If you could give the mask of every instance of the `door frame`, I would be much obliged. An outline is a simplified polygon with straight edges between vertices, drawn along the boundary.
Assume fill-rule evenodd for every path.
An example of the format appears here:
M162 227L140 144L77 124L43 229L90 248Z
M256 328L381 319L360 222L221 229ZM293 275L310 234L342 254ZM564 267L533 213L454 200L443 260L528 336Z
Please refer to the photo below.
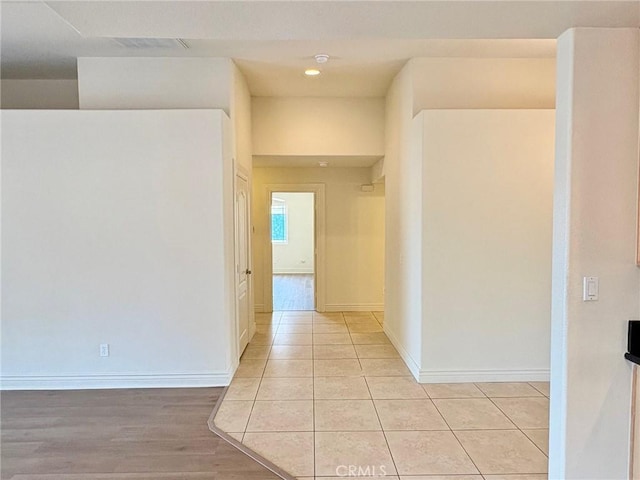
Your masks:
M314 193L314 209L315 213L314 230L314 268L315 310L319 312L324 312L326 307L325 292L325 221L325 184L266 184L264 190L266 211L266 222L267 228L264 246L265 255L263 268L264 276L263 280L264 290L264 310L268 312L273 311L273 251L271 239L271 212L272 194L276 192L299 193Z
M235 308L234 333L235 358L239 358L241 353L239 333L240 331L240 310L238 302L238 277L239 245L237 220L238 216L237 207L237 177L239 177L247 182L247 244L247 265L249 270L252 270L252 240L251 201L251 178L249 172L241 165L234 160L233 195L234 223L234 304ZM255 332L254 300L253 289L253 274L247 275L247 293L249 302L248 309L248 338L249 342Z

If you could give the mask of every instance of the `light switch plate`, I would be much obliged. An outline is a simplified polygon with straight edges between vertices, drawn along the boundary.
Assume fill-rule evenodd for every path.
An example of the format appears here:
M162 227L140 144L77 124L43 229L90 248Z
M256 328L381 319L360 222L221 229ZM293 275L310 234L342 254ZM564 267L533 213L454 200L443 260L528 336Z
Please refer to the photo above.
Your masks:
M583 301L597 301L599 296L599 281L598 277L589 276L591 277L583 277Z

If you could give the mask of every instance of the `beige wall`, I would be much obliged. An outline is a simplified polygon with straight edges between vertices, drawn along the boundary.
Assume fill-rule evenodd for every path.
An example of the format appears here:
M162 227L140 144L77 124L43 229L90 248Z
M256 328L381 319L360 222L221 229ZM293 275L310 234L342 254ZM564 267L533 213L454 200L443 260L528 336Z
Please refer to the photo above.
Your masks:
M384 185L377 185L374 192L360 192L360 185L370 183L370 169L364 168L253 168L253 223L255 230L253 240L253 265L256 309L260 310L264 306L265 262L269 261L265 256L265 242L270 241L268 218L269 212L265 185L289 183L323 183L326 189L326 266L326 307L331 310L358 309L383 309L384 245Z
M252 143L251 120L252 116L251 107L251 96L246 79L241 71L233 63L232 68L232 86L230 100L230 117L233 124L234 146L234 157L239 165L243 168L246 174L251 175L252 163Z
M272 243L273 274L314 274L314 193L299 193L273 192L273 199L281 200L281 202L275 202L274 205L282 205L286 208L287 222L287 239L285 243Z
M333 97L321 98L297 97L284 98L268 97L254 97L252 102L253 116L253 154L273 156L298 156L302 155L321 156L384 156L384 111L385 103L383 98L337 98Z
M549 375L550 314L551 290L551 237L554 147L554 110L491 110L430 110L421 112L413 122L421 122L422 162L422 290L423 314L421 382L547 380Z
M414 83L414 114L425 109L553 109L555 104L555 58L415 58L410 61Z

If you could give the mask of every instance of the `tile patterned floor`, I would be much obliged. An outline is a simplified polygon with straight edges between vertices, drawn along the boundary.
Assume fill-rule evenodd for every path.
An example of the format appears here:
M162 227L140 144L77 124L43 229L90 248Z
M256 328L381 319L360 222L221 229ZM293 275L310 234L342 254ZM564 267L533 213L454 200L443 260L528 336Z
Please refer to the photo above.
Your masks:
M383 314L376 312L351 312L320 314L313 312L277 312L256 315L257 332L242 357L240 365L214 421L218 427L294 476L306 480L325 480L348 476L378 476L399 480L517 480L541 480L547 478L549 384L544 382L524 383L445 384L420 385L416 382L383 332Z

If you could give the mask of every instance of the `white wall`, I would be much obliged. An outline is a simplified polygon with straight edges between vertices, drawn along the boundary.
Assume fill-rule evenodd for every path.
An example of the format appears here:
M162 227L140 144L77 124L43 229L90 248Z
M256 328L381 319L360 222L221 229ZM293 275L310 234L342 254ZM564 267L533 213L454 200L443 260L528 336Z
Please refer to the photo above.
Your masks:
M388 92L386 100L385 173L385 216L386 220L385 233L385 331L417 379L421 367L422 319L422 304L419 300L422 294L421 265L422 208L421 199L421 185L422 157L419 151L422 145L412 131L413 87L410 62L395 78Z
M226 58L144 57L80 57L78 61L78 82L80 102L80 109L221 109L228 113L232 121L233 155L239 165L250 175L252 166L251 112L251 97L245 77L232 61Z
M286 209L288 226L288 237L286 243L273 243L272 249L273 267L273 274L314 274L314 193L293 193L279 192L273 194L273 198L282 201L276 205L284 205Z
M551 278L551 239L555 112L551 110L430 110L421 112L414 120L422 125L422 176L422 291L423 313L421 382L547 380L549 372Z
M326 310L379 310L383 309L384 263L384 185L376 185L376 191L368 193L360 191L360 185L370 181L370 170L366 168L253 168L253 224L255 229L253 241L253 263L256 309L261 310L264 306L265 277L265 262L271 261L265 256L265 243L271 241L268 220L269 210L265 185L270 184L307 183L325 183L326 208L325 289Z
M231 102L232 76L233 63L230 59L224 58L156 57L152 58L138 57L79 57L78 63L79 104L82 109L222 109L229 114Z
M68 79L42 80L38 79L1 79L0 84L0 108L5 109L79 109L78 90L78 80Z
M2 111L2 388L66 388L223 385L229 381L234 365L231 349L233 309L233 240L232 223L231 158L225 143L227 118L222 111ZM112 356L102 359L98 354L98 345L109 342Z
M640 36L637 29L574 29L563 34L558 41L558 78L556 171L554 213L550 450L549 479L628 479L632 367L625 359L627 321L640 316L640 271L635 264L636 227L638 202L638 134L640 67ZM600 280L600 297L598 302L582 302L583 276L597 276Z
M298 97L285 98L269 97L253 97L252 105L253 155L281 156L285 155L296 156L300 155L323 156L382 156L384 152L384 140L385 130L384 113L385 103L383 98L338 98L332 97L320 98Z
M411 60L414 83L414 113L428 109L553 109L555 104L555 58L416 58Z
M229 126L231 141L225 144L233 161L225 178L233 179L234 169L242 171L251 181L252 160L251 117L251 96L244 76L230 58L190 58L164 57L142 58L88 57L78 59L78 78L81 109L124 109L128 110L145 109L222 109L229 115L231 121ZM233 225L233 204L226 209L229 214L226 224ZM251 333L255 325L252 316L249 321ZM251 284L249 290L250 304L253 297ZM233 263L233 258L228 258L229 262ZM250 308L251 316L254 309Z

